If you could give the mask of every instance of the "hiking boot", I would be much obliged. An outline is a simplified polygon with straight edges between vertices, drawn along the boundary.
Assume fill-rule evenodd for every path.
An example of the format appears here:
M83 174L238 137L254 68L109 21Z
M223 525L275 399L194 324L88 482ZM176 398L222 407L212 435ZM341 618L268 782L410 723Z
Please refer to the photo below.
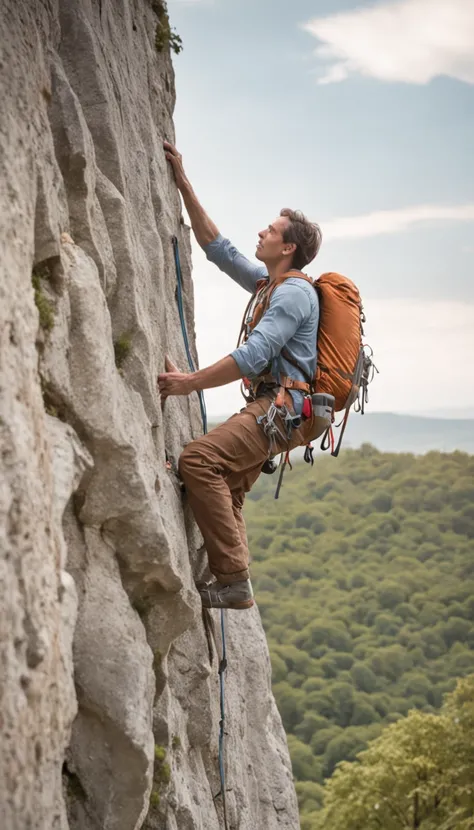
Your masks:
M236 581L227 585L222 584L217 581L211 582L205 585L201 585L197 586L201 597L203 606L207 608L218 608L241 609L251 608L254 604L253 592L250 579Z

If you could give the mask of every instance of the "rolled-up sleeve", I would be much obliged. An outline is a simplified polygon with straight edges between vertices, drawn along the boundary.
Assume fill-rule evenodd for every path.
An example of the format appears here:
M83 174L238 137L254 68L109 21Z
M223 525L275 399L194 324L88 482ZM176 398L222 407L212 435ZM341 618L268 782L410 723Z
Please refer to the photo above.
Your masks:
M287 283L278 287L273 293L269 307L259 323L251 333L247 342L231 353L243 375L250 378L256 377L263 373L285 346L312 311L309 298L305 291L297 285Z
M244 289L251 293L255 293L257 281L268 275L266 267L257 265L249 260L242 254L235 247L228 239L219 234L212 242L202 247L208 260L229 276Z

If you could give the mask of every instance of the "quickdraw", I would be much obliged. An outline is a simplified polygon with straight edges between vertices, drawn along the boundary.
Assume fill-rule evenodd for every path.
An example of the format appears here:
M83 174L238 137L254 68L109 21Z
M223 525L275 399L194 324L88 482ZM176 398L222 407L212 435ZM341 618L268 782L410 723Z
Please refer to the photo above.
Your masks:
M277 439L280 438L282 442L286 442L288 448L285 452L281 454L280 465L280 472L274 498L278 500L282 484L284 472L287 465L292 469L290 458L289 444L291 437L292 429L300 425L301 421L300 416L293 415L284 402L281 406L279 399L280 392L265 414L257 417L257 422L262 428L269 441L269 458L277 453ZM283 423L283 427L286 428L286 432L277 425L276 420L278 417Z
M275 420L278 416L284 423L289 423L290 414L286 406L282 408L276 406L275 402L272 402L267 412L263 415L257 417L257 422L262 428L269 441L269 456L276 454L277 450L277 439L279 438L283 441L289 441L289 427L287 427L287 434L278 426Z

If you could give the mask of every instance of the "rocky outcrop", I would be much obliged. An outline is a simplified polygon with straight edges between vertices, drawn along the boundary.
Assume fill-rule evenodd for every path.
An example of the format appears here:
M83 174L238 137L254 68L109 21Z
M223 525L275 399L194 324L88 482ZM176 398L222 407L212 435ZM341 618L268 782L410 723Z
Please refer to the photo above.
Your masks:
M188 229L182 224L179 198L162 150L162 138L173 139L174 78L169 53L166 10L161 0L4 0L1 7L0 246L0 452L0 587L0 798L4 830L155 830L217 830L223 826L218 765L219 700L217 671L221 644L218 618L203 613L193 584L206 569L200 539L174 471L180 450L202 430L196 398L169 400L162 412L155 381L168 352L183 369L187 367L176 302L172 236L177 236L181 253L188 329L193 340L193 300ZM299 825L285 737L271 693L269 657L257 609L227 615L229 662L226 703L227 808L230 829L295 830Z

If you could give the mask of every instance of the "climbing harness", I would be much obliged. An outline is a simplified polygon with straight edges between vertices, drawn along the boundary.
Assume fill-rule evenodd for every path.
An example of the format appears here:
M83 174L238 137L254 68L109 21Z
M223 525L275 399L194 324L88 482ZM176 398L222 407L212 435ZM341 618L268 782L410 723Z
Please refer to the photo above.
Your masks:
M221 622L222 656L220 660L218 669L220 693L220 722L218 760L219 764L220 790L214 798L222 797L224 825L225 830L229 830L227 818L226 796L225 761L225 674L227 667L227 661L225 613L225 609L221 609ZM179 251L179 245L177 237L173 235L172 239L177 281L177 299L181 328L190 371L194 372L195 368L190 349L184 312L182 274ZM207 415L203 390L198 393L199 397L204 434L208 433Z

